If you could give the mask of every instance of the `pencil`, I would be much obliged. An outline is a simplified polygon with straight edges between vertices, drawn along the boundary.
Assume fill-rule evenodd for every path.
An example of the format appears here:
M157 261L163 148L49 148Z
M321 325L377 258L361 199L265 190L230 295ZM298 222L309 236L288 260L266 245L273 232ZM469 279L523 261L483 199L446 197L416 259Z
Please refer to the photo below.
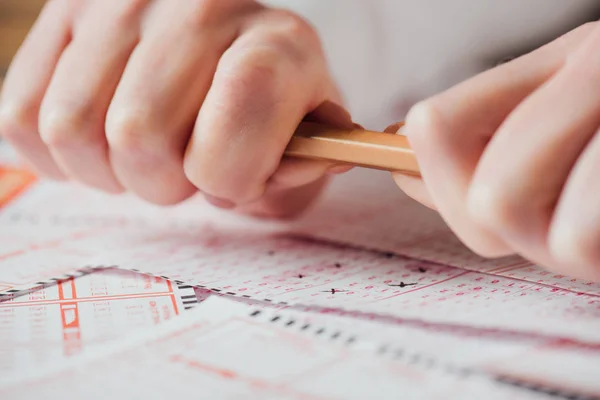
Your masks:
M419 169L414 153L405 136L395 134L371 131L359 129L347 130L336 129L325 125L307 122L302 122L292 138L285 152L287 156L331 161L337 163L402 173L407 175L420 176Z

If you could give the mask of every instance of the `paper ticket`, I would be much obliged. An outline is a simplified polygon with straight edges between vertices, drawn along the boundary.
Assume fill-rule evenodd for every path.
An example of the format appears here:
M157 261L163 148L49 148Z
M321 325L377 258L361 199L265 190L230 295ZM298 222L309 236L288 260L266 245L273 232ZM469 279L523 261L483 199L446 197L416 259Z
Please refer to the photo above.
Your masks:
M125 231L113 237L113 245L106 244L109 262L124 268L182 281L221 293L284 304L325 307L393 316L406 321L426 321L441 329L449 329L457 325L477 330L482 335L503 335L513 337L544 337L550 340L575 339L584 346L590 343L600 343L600 297L568 291L542 285L383 254L281 236L235 234L207 226L199 226L194 229L141 231L134 233ZM168 265L163 261L168 253Z
M42 364L53 363L89 350L103 343L123 338L137 329L153 327L171 319L197 303L193 288L173 283L161 278L156 278L119 270L103 270L73 279L68 279L40 290L0 302L0 375L33 368Z
M518 257L489 260L479 257L465 248L436 213L416 203L401 192L387 174L376 171L357 170L335 178L321 200L301 219L293 223L279 224L243 218L233 213L218 211L197 196L175 207L163 208L147 204L130 195L114 196L105 194L73 184L60 184L48 182L36 182L0 213L0 228L34 228L42 233L73 229L79 232L102 229L106 236L124 227L145 227L150 230L168 227L176 234L180 230L202 225L212 225L234 231L263 234L271 232L290 233L358 247L403 255L416 259L557 287L579 293L600 293L599 284L550 273Z
M217 298L210 298L194 310L154 330L128 339L109 347L104 347L50 369L30 371L0 379L0 396L15 399L43 396L51 398L112 398L125 399L131 396L158 399L170 396L206 396L222 398L269 399L363 399L367 398L396 399L400 392L404 398L417 399L459 398L464 399L541 399L538 393L502 384L484 375L439 370L400 361L392 357L376 354L378 343L354 337L351 332L338 331L335 326L313 325L302 318L279 311L251 307Z

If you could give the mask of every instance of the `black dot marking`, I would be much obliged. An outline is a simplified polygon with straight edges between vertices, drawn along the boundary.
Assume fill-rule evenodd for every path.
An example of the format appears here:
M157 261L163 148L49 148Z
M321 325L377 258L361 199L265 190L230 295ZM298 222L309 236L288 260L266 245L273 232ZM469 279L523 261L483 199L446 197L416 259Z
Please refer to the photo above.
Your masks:
M347 343L350 344L354 343L356 341L356 337L352 336L347 339Z
M293 326L291 325L295 324L295 320L291 320L287 322L286 325L287 326Z
M336 339L340 337L341 333L338 331L339 332L335 332L331 337L332 339Z
M340 268L342 267L341 263L337 262L334 264L335 269L336 268Z
M302 329L303 331L308 329L310 328L310 324L305 324L301 327L301 331Z
M323 328L319 328L321 329L318 329L315 333L318 335L322 334L323 332L324 334L325 329Z
M390 252L386 252L388 253L384 253L384 256L387 258L394 258L395 256L395 254Z
M254 311L249 315L253 317L255 316L258 316L261 312L260 310L256 310Z
M413 286L418 284L416 283L406 283L401 281L399 284L389 284L388 286L394 287L398 287L403 288L407 286Z
M302 274L298 274L298 278L302 279L303 278L306 276Z
M419 272L424 273L428 271L424 268L422 267L419 267L418 270Z
M274 316L271 320L271 322L275 322L279 320L281 317L279 316Z

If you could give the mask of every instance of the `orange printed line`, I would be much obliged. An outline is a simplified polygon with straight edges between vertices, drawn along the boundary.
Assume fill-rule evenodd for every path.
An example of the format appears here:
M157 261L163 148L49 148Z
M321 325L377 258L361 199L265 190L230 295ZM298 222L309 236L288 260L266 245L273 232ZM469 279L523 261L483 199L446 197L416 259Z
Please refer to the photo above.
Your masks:
M170 358L171 362L177 363L181 363L193 368L196 369L215 374L223 378L230 379L234 379L238 378L238 374L233 371L226 369L220 368L205 364L199 362L199 361L188 359L186 359L179 355L175 355Z
M179 315L179 310L177 305L176 296L173 294L170 295L174 310L175 314L175 315Z
M179 310L177 304L176 298L174 293L173 292L173 288L171 282L167 280L166 283L167 283L168 291L172 294L170 295L174 310L175 314L175 315L179 315Z
M64 291L62 286L62 282L59 282L57 286L58 286L58 299L60 300L64 300Z
M72 298L75 300L77 300L77 292L76 290L75 279L73 278L69 280L70 282L72 293Z
M67 303L61 304L61 316L63 332L63 347L65 355L70 356L80 352L82 347L78 305L75 301Z
M149 294L121 295L92 297L84 297L75 299L76 302L80 303L85 302L112 301L132 299L155 298L169 296L174 296L174 294L166 293L150 293ZM65 302L72 302L73 299L60 298L55 300L35 300L19 302L12 302L6 305L0 304L0 308L4 308L20 306L34 306L58 304ZM59 297L62 289L59 284Z
M13 257L25 254L27 252L24 250L15 250L17 251L13 251L13 252L0 255L0 261ZM1 204L0 206L1 208Z
M78 304L76 300L76 294L74 278L58 283L58 292L60 305L63 334L63 350L65 355L71 356L80 352L82 348L80 324L79 315ZM68 285L71 291L70 297L68 302L61 302L65 300L65 294L63 285Z
M6 205L17 197L29 187L33 183L36 181L36 177L28 171L5 167L0 167L0 208Z

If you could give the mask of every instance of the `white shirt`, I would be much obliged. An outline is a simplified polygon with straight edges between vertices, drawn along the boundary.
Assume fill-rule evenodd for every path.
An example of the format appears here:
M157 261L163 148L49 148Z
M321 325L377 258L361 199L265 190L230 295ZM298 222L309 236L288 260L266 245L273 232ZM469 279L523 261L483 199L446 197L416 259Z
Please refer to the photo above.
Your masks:
M265 4L294 11L313 24L320 36L333 74L339 85L354 120L372 129L382 129L387 125L403 118L411 105L489 67L496 60L528 46L540 45L592 17L599 7L598 0L264 0Z

